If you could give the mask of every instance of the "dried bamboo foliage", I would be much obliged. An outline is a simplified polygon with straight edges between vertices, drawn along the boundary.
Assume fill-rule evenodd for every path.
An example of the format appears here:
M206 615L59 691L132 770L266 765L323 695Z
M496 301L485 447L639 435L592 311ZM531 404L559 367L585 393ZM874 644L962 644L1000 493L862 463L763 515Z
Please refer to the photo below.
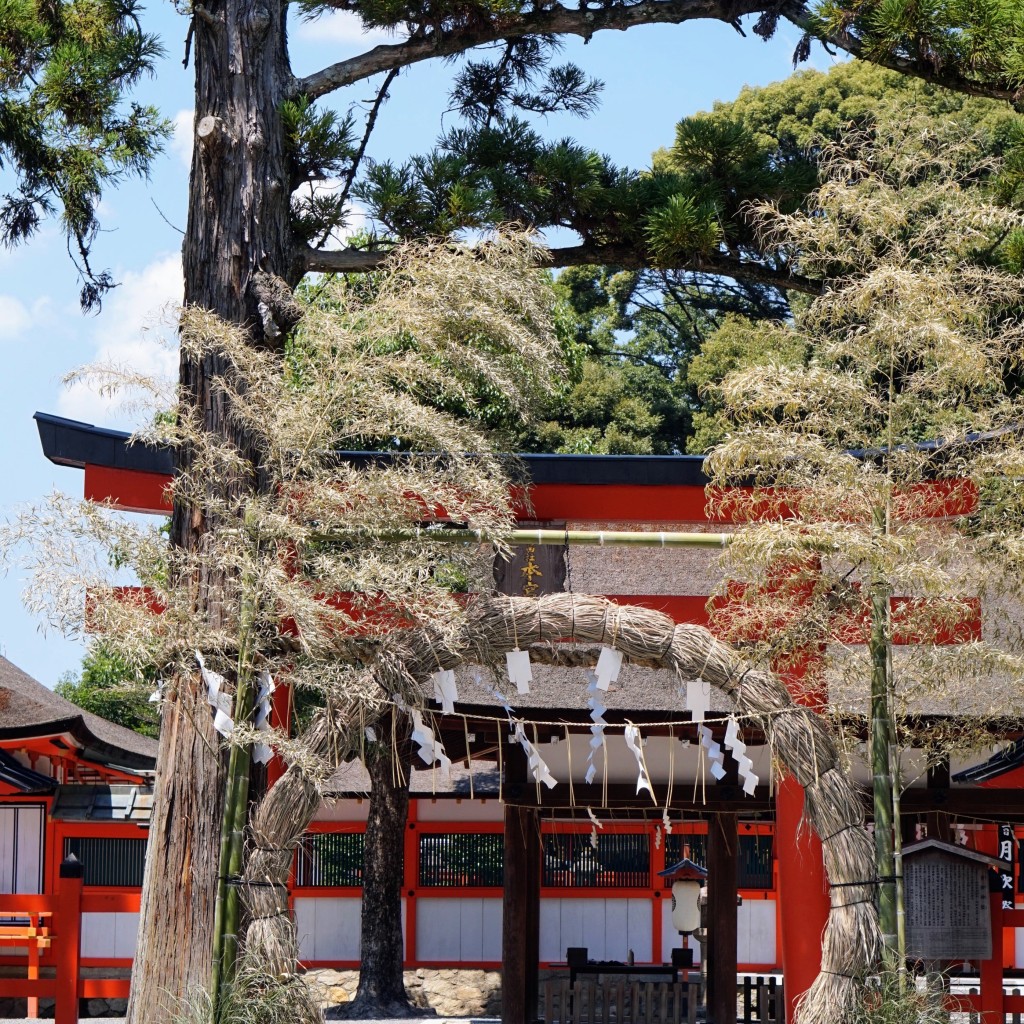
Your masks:
M837 768L838 754L828 728L814 712L794 702L776 676L759 670L701 626L678 625L662 613L569 593L537 598L478 598L454 632L427 629L401 631L367 671L383 695L398 693L411 705L423 707L430 673L465 663L500 664L508 651L562 639L612 645L632 659L645 660L673 673L678 682L703 677L733 699L740 714L764 730L776 758L805 786L807 820L822 839L833 904L823 938L822 971L801 1005L800 1020L807 1024L852 1021L860 1003L860 980L872 969L881 947L874 898L874 872L871 841L864 827L862 805L847 775ZM298 952L284 889L290 866L290 854L313 817L318 803L316 781L296 764L267 795L257 813L254 844L244 875L253 885L248 896L254 920L247 937L247 956L288 978L294 972ZM326 757L328 771L356 750L368 717L354 718L351 711L317 719L305 742Z
M983 158L977 141L959 125L927 126L906 117L881 119L823 152L823 182L804 213L784 214L768 203L750 210L767 248L791 253L802 272L827 278L830 288L788 323L775 326L791 350L805 349L806 365L760 365L729 375L720 386L729 433L708 459L715 509L743 524L722 560L730 598L715 623L720 635L742 643L758 665L800 666L809 650L823 651L808 688L827 686L836 716L867 715L870 668L865 651L871 593L895 597L883 640L899 654L891 659L890 708L901 744L928 743L936 754L986 748L992 719L1024 721L1024 596L1021 589L1024 524L1024 393L1017 382L1024 352L1020 275L1000 263L1010 240L1023 238L1024 214L994 201L999 163ZM917 712L960 716L942 736L913 737L899 725ZM916 642L942 636L949 648ZM978 618L984 619L980 638L967 625Z
M561 373L542 252L525 234L507 231L473 248L426 242L399 247L370 283L325 282L308 295L302 325L285 354L251 347L244 331L196 308L180 312L180 338L184 355L226 368L211 381L214 392L227 397L231 416L260 454L258 467L223 437L205 432L192 405L184 402L174 418L165 408L134 440L170 446L188 454L170 489L173 500L207 525L198 551L170 548L159 527L127 520L101 505L56 496L45 506L25 510L0 529L0 558L26 575L26 602L52 626L68 634L83 632L82 610L88 608L88 627L132 666L159 666L166 679L196 674L194 651L202 651L210 667L232 679L243 630L259 653L260 667L274 673L285 664L298 683L328 693L350 694L363 678L336 663L389 634L397 622L455 624L463 612L458 590L490 588L492 550L453 544L441 555L426 542L377 542L376 533L417 525L443 509L449 518L500 539L514 522L509 482L517 477L517 463L500 454L474 410L499 394L512 412L527 416ZM149 386L165 402L165 388L114 368L82 371L108 388ZM378 462L354 466L337 453L375 447L391 450ZM196 615L202 591L212 577L220 589L209 616ZM353 543L325 545L320 531L349 530ZM211 483L239 477L254 485L232 490ZM324 602L323 594L352 593L352 601ZM125 583L146 588L134 595L117 588Z

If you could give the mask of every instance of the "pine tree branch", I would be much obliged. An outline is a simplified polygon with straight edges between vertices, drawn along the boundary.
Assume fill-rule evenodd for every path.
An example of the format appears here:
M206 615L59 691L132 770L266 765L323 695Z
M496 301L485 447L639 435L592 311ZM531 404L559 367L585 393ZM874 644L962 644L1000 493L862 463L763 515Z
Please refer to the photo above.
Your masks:
M729 256L700 254L670 269L704 273L769 285L787 291L797 291L816 296L822 293L824 283L755 262L742 261ZM610 265L629 270L649 269L651 264L642 251L626 245L601 245L585 243L580 245L554 249L550 251L552 265L558 267L589 265Z
M364 156L381 108L387 98L390 87L400 72L401 68L393 68L388 74L380 88L368 114L363 135L357 151L353 158L342 187L341 198L342 207L347 203L357 174Z
M522 15L496 17L485 25L474 24L413 37L401 43L377 46L363 54L331 65L294 82L294 92L314 99L378 73L408 66L427 59L454 55L480 45L532 35L576 35L588 39L597 31L612 29L623 30L639 25L663 23L674 24L697 19L711 19L733 24L742 16L763 10L765 0L640 0L630 4L614 3L599 9L556 5Z
M675 268L766 284L787 291L796 291L816 296L823 292L822 282L796 275L758 263L742 261L730 257L701 255ZM626 245L585 244L550 249L550 264L555 267L594 265L611 265L629 270L641 270L650 268L643 252ZM321 250L306 248L301 255L307 272L344 273L364 273L378 269L388 256L387 250L362 250L349 247L339 250Z
M1024 109L1024 90L999 80L968 79L953 68L937 66L932 63L880 49L847 30L824 32L820 23L812 18L804 4L797 2L783 5L779 12L795 26L822 42L838 47L853 56L904 75L918 78L929 83L968 95L1007 101L1019 109Z

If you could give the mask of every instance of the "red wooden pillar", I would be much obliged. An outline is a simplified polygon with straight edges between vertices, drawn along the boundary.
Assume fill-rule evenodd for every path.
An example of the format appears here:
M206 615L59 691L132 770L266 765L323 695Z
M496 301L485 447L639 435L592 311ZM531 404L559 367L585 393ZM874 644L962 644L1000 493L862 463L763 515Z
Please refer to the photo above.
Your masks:
M828 916L830 906L820 840L804 826L801 830L804 802L803 788L791 777L787 777L779 786L776 796L776 818L775 841L779 884L778 893L781 930L781 953L787 1021L793 1020L796 1000L806 992L819 973L821 964L821 938Z
M982 1024L1003 1024L1004 1017L1003 973L1003 939L1002 896L1001 892L990 894L991 931L992 935L992 958L980 962L980 985L981 1019Z
M273 728L281 731L286 735L290 735L292 688L291 684L279 680L271 699L271 707L270 724ZM275 753L267 766L267 785L268 789L283 776L286 770L286 764L279 754Z
M84 881L84 867L73 854L61 863L59 870L56 977L55 994L55 1024L78 1024L80 963L81 959L81 900Z
M828 919L830 902L820 840L803 822L804 790L793 777L787 775L778 788L776 795L775 851L778 871L778 889L781 955L787 1021L793 1021L797 1001L810 987L821 970L821 937ZM821 703L821 694L807 685L807 676L814 668L814 659L809 656L801 671L790 673L796 701L812 708Z

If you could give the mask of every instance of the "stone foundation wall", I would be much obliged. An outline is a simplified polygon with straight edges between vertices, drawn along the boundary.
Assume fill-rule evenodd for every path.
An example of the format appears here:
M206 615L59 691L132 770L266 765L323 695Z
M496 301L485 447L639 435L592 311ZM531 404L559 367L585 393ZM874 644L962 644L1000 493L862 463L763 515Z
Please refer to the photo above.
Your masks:
M421 968L404 972L406 988L415 1005L435 1010L439 1017L499 1017L501 1013L501 972L476 969L442 968ZM307 971L307 980L319 994L325 1011L349 1001L354 997L358 984L358 971L320 969ZM540 971L541 982L553 972Z

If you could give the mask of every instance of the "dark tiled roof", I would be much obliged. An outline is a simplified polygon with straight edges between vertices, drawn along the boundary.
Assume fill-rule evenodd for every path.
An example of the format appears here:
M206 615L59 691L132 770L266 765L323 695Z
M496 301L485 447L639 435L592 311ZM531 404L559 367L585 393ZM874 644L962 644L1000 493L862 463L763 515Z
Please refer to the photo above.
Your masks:
M131 785L87 786L73 785L58 786L52 812L54 819L76 821L128 821L147 825L150 821L153 799L152 789Z
M87 756L91 759L131 769L150 770L155 766L158 745L156 741L99 717L78 707L60 696L24 672L5 658L0 657L0 740L68 732L85 745Z
M44 793L52 791L56 784L53 779L36 772L26 767L5 751L0 748L0 782L3 782L24 793Z
M645 485L675 485L704 486L708 481L703 472L703 456L690 456L535 454L518 455L534 484ZM41 412L34 414L45 457L56 464L80 468L87 464L168 475L173 472L172 453L168 447L129 443L129 434ZM341 459L355 466L391 461L403 456L390 453L345 451L337 453Z

